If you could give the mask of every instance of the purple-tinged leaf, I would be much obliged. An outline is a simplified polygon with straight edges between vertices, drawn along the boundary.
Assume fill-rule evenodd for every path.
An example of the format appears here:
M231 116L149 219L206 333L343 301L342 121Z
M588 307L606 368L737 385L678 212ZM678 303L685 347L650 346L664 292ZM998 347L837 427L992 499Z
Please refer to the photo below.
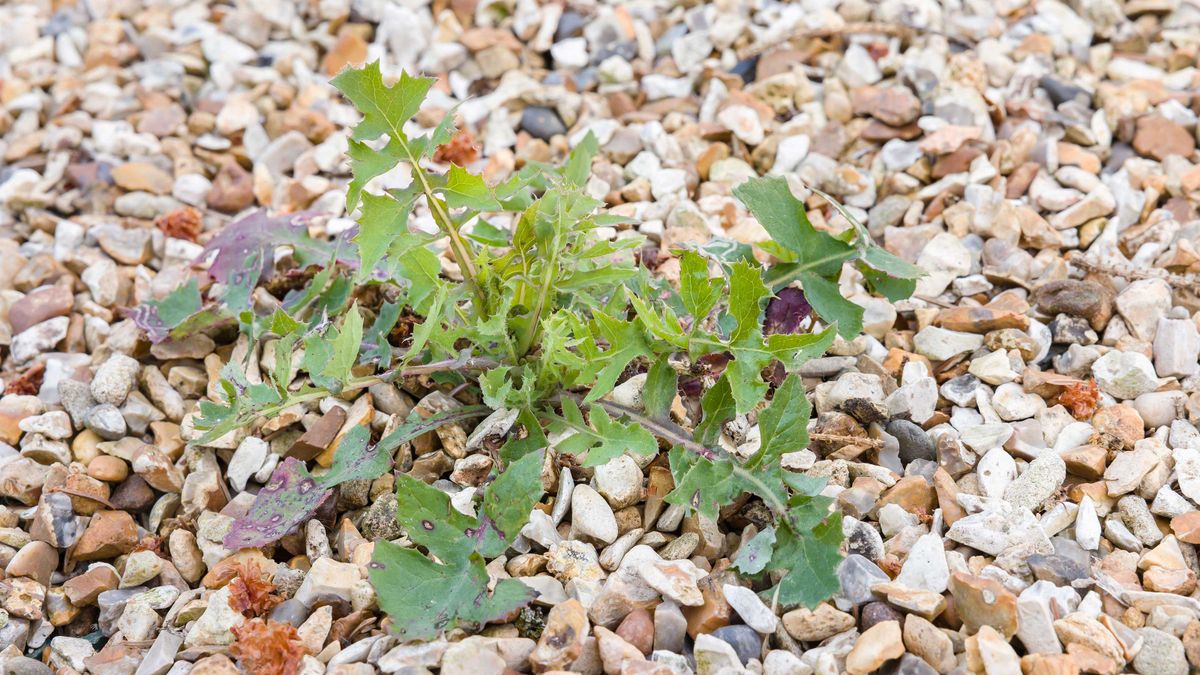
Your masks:
M276 467L268 483L261 489L247 513L236 519L223 541L225 546L233 550L262 547L277 540L305 521L332 493L332 489L322 487L310 474L302 461L289 457Z
M801 289L793 287L782 288L768 303L765 314L764 331L765 335L780 334L787 334L800 332L806 321L810 319L812 312L812 308Z
M211 278L223 284L233 283L250 273L256 282L270 277L274 266L274 248L283 245L291 246L298 261L303 265L328 263L336 249L339 263L352 267L357 267L353 246L344 233L333 241L316 240L308 235L307 224L317 214L313 212L300 212L272 217L261 208L229 224L205 246L199 260L204 261L215 252L208 273Z
M181 338L227 320L228 316L215 304L204 305L196 280L192 279L186 284L176 289L161 300L151 300L144 302L129 310L127 314L140 329L144 331L151 342L156 344L171 338Z

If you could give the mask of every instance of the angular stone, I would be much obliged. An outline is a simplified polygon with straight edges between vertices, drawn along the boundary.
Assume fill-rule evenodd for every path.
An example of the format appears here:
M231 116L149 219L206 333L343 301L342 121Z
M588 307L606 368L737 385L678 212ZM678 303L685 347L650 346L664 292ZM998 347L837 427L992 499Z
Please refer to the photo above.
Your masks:
M1018 629L1017 608L1017 598L997 581L956 571L950 577L949 589L954 597L956 610L969 632L977 632L981 626L990 626L1010 638Z
M886 621L876 624L864 632L858 639L853 648L846 657L846 672L852 675L865 675L878 669L886 662L900 657L905 651L900 624L896 621Z
M823 603L812 610L805 608L799 608L786 613L781 617L785 629L794 639L804 642L818 642L851 629L855 626L854 617L831 606Z
M123 511L105 511L101 510L94 515L76 544L71 556L75 561L99 560L111 558L130 552L137 543L137 526L130 515Z

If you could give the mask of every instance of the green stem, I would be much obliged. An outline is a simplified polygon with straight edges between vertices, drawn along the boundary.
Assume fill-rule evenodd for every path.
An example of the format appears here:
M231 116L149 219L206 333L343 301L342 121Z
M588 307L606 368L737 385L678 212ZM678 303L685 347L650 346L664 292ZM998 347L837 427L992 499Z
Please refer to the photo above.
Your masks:
M477 278L477 272L470 251L469 245L455 226L444 203L434 194L432 186L424 170L420 165L419 158L414 156L407 143L401 143L413 170L414 177L420 182L422 191L426 198L433 218L443 232L449 238L451 253L459 267L466 282L472 289L477 301L477 310L485 320L488 316L487 298Z
M518 357L523 357L529 353L541 332L541 315L545 308L547 298L551 290L551 286L557 269L559 249L556 245L550 258L544 267L535 307L530 317L529 323L522 327L521 333L518 337L517 348Z

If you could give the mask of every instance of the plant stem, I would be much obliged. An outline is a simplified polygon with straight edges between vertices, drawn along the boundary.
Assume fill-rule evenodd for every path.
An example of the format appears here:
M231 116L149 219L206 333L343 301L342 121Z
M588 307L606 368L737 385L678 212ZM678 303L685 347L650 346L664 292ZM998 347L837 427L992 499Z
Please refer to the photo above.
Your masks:
M556 239L556 244L550 258L544 267L535 307L531 315L529 323L523 327L517 343L517 357L522 357L529 353L535 343L541 331L541 315L545 308L547 297L551 291L550 287L555 275L558 263L558 248Z
M432 186L424 170L420 165L419 158L414 156L407 143L401 143L410 163L415 179L419 181L434 220L449 239L451 253L462 273L465 281L470 285L477 301L477 310L484 319L488 318L487 298L477 279L477 274L469 245L455 226L444 203L434 194Z

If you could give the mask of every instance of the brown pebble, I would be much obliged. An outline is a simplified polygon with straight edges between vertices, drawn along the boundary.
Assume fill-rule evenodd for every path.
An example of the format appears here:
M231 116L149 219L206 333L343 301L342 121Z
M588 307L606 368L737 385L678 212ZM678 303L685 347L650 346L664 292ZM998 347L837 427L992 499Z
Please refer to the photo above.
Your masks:
M137 543L137 526L132 517L124 511L101 510L94 515L72 551L71 558L77 561L100 560L111 558L130 552Z
M650 612L645 609L638 608L626 616L617 627L616 634L641 651L644 655L649 656L653 649L654 631L654 625Z
M88 475L99 480L110 482L121 482L129 475L129 466L123 459L109 455L101 455L96 457L87 465Z
M15 302L10 307L8 315L13 334L19 334L32 326L54 317L65 316L69 313L74 303L74 299L68 287L57 285L33 291Z

